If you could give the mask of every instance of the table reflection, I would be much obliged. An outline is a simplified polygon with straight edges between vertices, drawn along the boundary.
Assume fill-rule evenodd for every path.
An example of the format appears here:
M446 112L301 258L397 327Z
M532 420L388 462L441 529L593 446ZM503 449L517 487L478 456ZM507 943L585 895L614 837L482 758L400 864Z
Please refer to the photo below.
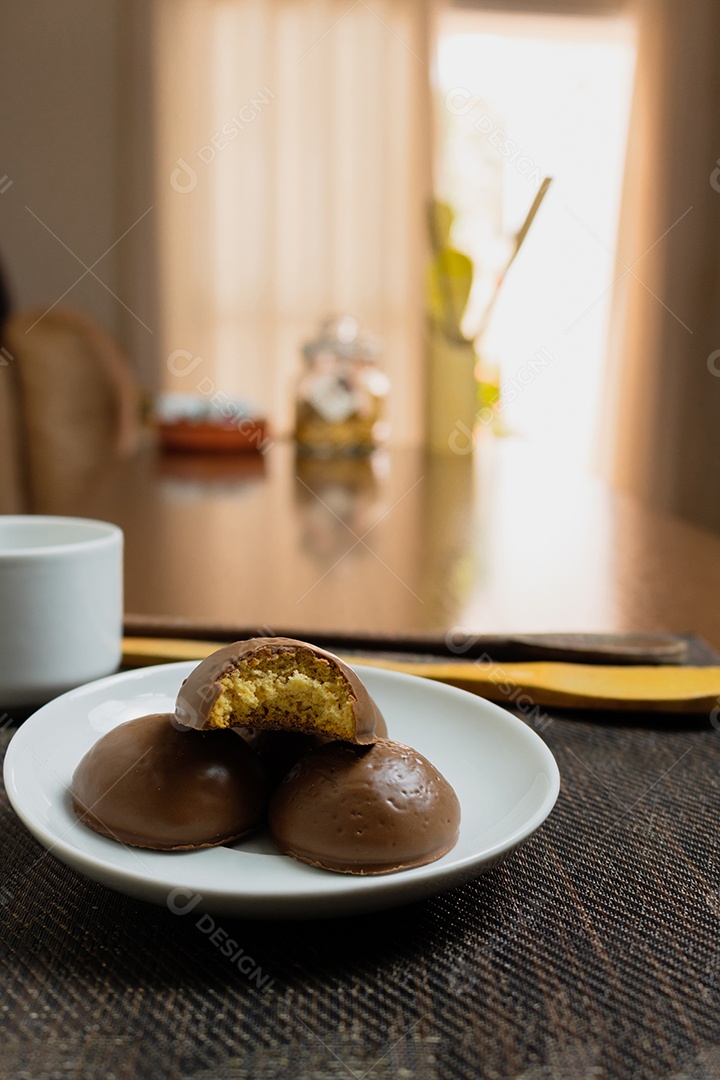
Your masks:
M162 455L149 446L129 461L112 465L90 492L57 490L52 512L104 518L120 524L126 536L126 611L242 626L295 628L306 636L337 631L373 634L443 633L453 625L487 633L557 631L694 630L720 645L720 618L706 598L720 588L720 538L647 510L566 464L545 460L535 449L509 439L484 441L473 455L430 456L418 448L399 448L367 459L322 461L297 457L293 445L277 442L266 456L245 455L235 458Z
M323 563L343 557L352 541L361 544L377 522L382 507L389 464L387 454L380 452L370 456L329 459L297 455L295 461L294 507L300 522L300 541L302 550Z

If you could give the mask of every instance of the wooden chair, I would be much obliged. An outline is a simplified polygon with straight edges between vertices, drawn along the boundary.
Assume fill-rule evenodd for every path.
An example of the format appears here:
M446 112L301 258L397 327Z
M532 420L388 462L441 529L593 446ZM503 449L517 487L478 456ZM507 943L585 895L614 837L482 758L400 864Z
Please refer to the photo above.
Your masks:
M86 315L65 310L33 311L10 316L5 327L4 350L0 355L0 511L54 513L92 488L109 464L132 451L138 433L139 395L128 362L111 338Z

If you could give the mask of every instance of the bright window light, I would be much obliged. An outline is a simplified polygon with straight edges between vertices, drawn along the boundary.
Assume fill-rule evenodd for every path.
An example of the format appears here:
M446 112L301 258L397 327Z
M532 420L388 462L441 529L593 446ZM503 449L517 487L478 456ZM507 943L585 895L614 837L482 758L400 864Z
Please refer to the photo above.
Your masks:
M465 321L465 332L473 335L509 249L508 237L520 227L544 176L553 176L552 184L524 244L505 281L480 345L484 372L497 372L502 389L500 416L502 427L586 467L593 465L599 426L613 421L601 414L603 375L614 281L624 272L615 257L623 171L635 62L634 24L626 19L449 11L442 18L437 60L437 77L441 140L437 171L437 193L457 210L452 242L475 260L476 280Z

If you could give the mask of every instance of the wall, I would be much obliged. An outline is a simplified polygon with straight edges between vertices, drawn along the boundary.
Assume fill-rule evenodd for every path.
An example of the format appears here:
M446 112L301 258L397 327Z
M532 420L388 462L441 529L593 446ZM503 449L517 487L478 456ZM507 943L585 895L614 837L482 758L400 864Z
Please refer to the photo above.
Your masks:
M128 314L109 290L121 296L119 270L122 242L106 254L130 222L121 221L118 174L118 3L110 0L4 0L0 20L0 82L2 101L0 128L0 252L17 306L46 308L55 303L87 311L115 336L122 338ZM87 272L79 260L93 269L104 285Z

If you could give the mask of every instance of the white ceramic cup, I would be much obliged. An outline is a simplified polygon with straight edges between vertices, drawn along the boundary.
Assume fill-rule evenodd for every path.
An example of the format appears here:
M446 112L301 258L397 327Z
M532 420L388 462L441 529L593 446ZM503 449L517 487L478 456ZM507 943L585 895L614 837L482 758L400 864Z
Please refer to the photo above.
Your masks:
M0 516L0 707L39 705L80 684L115 672L120 664L122 646L123 582L123 533L116 525L90 519L28 515L24 516Z

